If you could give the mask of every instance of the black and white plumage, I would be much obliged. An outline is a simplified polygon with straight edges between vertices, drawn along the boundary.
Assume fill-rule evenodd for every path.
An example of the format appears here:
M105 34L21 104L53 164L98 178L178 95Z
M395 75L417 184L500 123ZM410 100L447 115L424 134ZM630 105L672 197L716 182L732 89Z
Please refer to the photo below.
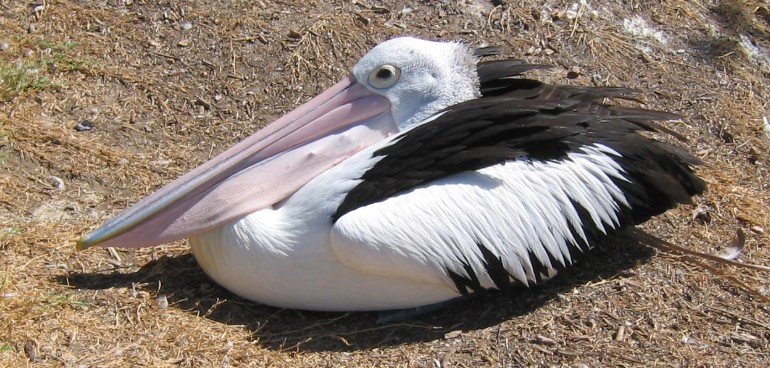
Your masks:
M487 48L476 53L461 43L440 43L400 37L377 46L355 65L352 76L289 115L150 197L81 240L80 249L94 245L146 246L189 236L195 258L213 279L243 297L277 306L316 310L345 311L410 308L433 304L487 288L502 288L514 283L529 285L572 263L576 255L617 230L641 223L704 191L705 185L690 168L699 161L682 149L645 136L639 131L668 131L654 122L676 117L666 113L604 104L604 98L629 98L628 89L553 86L519 76L537 66L513 60L477 62L477 56L489 53ZM353 122L350 126L325 125L338 120ZM340 105L336 99L342 94L353 94ZM312 124L324 127L296 134Z

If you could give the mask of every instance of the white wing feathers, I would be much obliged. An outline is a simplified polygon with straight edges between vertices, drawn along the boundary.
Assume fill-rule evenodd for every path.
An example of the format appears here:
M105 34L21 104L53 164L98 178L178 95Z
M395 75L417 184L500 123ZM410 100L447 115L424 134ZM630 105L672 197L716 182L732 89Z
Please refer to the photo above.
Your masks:
M619 224L618 213L620 206L629 207L628 202L614 180L626 180L622 169L612 158L620 154L605 145L596 144L570 154L566 160L543 162L517 160L471 172L456 174L347 213L336 222L331 232L332 248L341 261L352 268L389 277L402 277L422 282L445 285L462 293L468 292L453 277L452 273L484 288L503 287L494 278L495 271L507 273L509 281L517 281L526 285L540 278L539 272L572 263L571 252L590 242L585 228L603 233Z

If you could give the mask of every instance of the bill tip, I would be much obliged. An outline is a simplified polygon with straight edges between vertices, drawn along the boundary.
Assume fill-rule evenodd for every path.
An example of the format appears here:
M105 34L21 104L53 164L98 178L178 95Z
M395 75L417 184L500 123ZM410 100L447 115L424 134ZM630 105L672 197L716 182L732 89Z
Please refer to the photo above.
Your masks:
M89 248L93 245L92 243L87 241L85 236L79 239L76 244L76 249L77 251L81 251L85 250Z

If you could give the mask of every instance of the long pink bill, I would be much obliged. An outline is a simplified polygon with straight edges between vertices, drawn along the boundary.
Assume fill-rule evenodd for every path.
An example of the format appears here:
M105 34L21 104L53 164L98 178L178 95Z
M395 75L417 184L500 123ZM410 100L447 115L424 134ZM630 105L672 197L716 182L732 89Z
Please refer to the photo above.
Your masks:
M312 179L348 157L396 132L397 128L390 113L390 104L387 99L369 91L349 76L311 100L205 163L158 190L79 240L76 247L80 250L95 246L141 247L161 244L188 237L207 231L261 209L267 208L288 197Z

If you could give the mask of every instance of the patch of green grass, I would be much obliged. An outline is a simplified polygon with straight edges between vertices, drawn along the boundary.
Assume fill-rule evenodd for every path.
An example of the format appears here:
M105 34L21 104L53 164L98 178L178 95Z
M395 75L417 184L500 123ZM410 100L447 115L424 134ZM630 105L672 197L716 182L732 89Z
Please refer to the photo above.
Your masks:
M37 61L28 61L20 63L12 62L0 62L0 101L8 101L22 92L29 89L42 89L61 86L62 82L52 81L45 73L47 62L39 60Z
M10 344L4 342L0 342L0 353L7 351L15 351L14 347Z
M85 307L89 305L89 303L83 300L77 299L75 292L68 292L64 293L57 293L49 295L46 301L46 305L42 308L45 310L48 310L53 307L66 305L71 306L78 308Z
M4 227L0 228L0 250L4 250L8 248L8 241L5 241L10 237L19 235L23 233L24 229L17 227L13 227L7 226L9 227ZM0 154L0 165L4 163L4 155ZM4 280L0 280L0 289L4 288Z
M0 129L0 167L5 166L10 156L10 149L6 147L2 147L7 140L3 134L4 133L9 133L10 137L10 132L6 132ZM5 235L4 228L0 228L0 235Z
M68 71L87 71L92 69L98 66L98 63L96 61L79 58L61 54L55 52L52 56L57 64L57 65L62 66Z
M2 147L2 143L1 141L12 136L14 132L13 127L13 126L8 124L6 120L0 120L0 147ZM0 149L0 159L4 159L5 157L4 153L2 149Z
M3 227L0 231L2 234L11 235L19 235L23 233L24 232L23 228L17 227Z
M31 60L17 61L0 60L0 102L8 101L26 90L39 90L64 86L63 82L54 80L51 75L59 71L87 71L98 66L97 61L76 57L69 53L78 45L73 42L54 42L40 39L30 43L40 51Z
M67 51L74 49L77 45L75 42L68 41L62 42L54 42L42 39L38 39L36 42L41 49L48 51L48 58L44 58L45 61L51 63L49 65L62 68L69 71L85 71L90 68L98 66L98 62L77 57L67 54Z
M59 42L55 42L42 39L37 39L36 42L38 46L45 49L60 50L64 50L73 49L77 44L71 41Z

